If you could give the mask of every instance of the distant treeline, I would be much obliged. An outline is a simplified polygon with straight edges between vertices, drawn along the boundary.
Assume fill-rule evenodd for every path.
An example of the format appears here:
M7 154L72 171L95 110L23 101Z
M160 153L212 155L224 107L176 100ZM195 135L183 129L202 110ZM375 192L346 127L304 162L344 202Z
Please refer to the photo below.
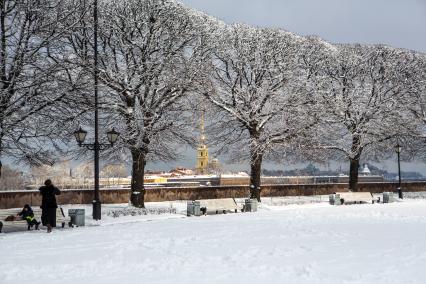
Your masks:
M350 171L346 170L321 170L312 164L308 164L305 168L298 169L284 170L279 170L263 169L262 174L264 176L336 176L340 174L348 175ZM396 180L399 174L395 173L386 171L388 170L381 169L371 164L366 163L370 170L372 175L376 175L383 176L385 180ZM402 179L409 180L422 180L426 179L422 174L418 172L408 171L402 171L401 174ZM362 167L359 168L362 170Z

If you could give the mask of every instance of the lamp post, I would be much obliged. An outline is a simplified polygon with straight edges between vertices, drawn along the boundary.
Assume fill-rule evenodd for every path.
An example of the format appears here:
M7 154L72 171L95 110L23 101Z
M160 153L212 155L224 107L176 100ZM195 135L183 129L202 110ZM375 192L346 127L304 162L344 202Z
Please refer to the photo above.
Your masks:
M94 151L94 199L92 203L93 207L92 215L95 220L101 220L101 204L99 196L99 152L102 145L99 144L98 129L98 72L99 74L98 65L98 0L93 0L93 13L94 35L94 64L93 68L94 80L94 108L95 112L94 143L92 144L83 144L87 132L81 129L77 130L74 134L80 147L84 145L89 149ZM110 138L108 135L108 139Z
M395 145L395 150L397 154L398 160L398 187L397 189L398 193L398 197L401 199L403 199L403 195L401 187L401 178L400 161L400 155L402 148L400 144L398 142L396 146Z
M95 112L94 143L92 144L83 144L87 132L81 129L77 130L74 134L80 147L84 145L89 149L94 151L94 199L92 203L93 207L92 215L95 220L101 220L101 204L99 196L99 153L101 148L105 148L105 144L100 144L98 134L98 76L99 72L98 67L98 0L94 0L93 5L93 9L94 37L94 64L93 68L94 80L94 108ZM111 145L116 141L110 141ZM110 139L110 135L108 135L108 139ZM118 136L114 137L118 139Z
M95 166L94 179L94 198L92 203L93 207L93 219L97 220L101 220L101 203L99 195L99 151L107 148L112 147L119 137L119 133L114 130L114 127L111 131L107 132L107 137L110 144L99 143L95 136L95 143L84 143L85 137L86 139L87 132L80 127L80 128L73 133L79 146L81 147L83 146L90 150L94 150L95 154L95 158L94 162Z

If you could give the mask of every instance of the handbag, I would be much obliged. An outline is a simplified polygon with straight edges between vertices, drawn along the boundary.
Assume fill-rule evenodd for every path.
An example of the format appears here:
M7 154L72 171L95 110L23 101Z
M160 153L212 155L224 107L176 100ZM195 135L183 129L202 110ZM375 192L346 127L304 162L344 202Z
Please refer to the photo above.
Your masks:
M10 215L6 217L5 220L6 221L15 221L17 219L16 216L12 215Z

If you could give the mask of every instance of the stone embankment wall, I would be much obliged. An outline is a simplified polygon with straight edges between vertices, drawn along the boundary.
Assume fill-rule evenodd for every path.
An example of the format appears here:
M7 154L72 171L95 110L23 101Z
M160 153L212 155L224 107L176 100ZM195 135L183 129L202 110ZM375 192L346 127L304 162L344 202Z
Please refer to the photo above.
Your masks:
M242 198L247 197L249 191L248 186L212 186L210 187L161 188L148 189L146 195L146 202L153 202L179 200L214 199L219 198ZM342 191L347 191L347 184L335 183L333 184L265 185L263 185L261 194L264 197L324 195ZM23 207L24 203L33 206L39 206L41 203L41 197L38 191L34 190L28 190L24 191L0 191L0 209ZM61 195L58 196L58 204L91 204L93 197L93 190L63 190ZM101 201L106 204L121 203L127 203L131 192L127 189L107 189L100 191ZM359 183L359 190L375 193L379 193L389 191L395 191L397 187L397 183ZM415 192L426 191L426 182L409 182L401 184L404 192Z

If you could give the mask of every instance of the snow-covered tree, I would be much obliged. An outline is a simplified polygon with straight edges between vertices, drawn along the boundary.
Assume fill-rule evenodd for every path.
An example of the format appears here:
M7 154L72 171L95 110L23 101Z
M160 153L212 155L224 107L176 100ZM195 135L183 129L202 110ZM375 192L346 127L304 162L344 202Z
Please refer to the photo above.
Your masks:
M420 158L425 158L426 150L424 146L424 142L426 138L426 54L416 54L415 58L417 66L411 70L413 70L411 80L407 81L407 85L411 86L410 99L406 104L407 108L412 115L418 126L415 132L411 134L411 139L408 139L409 142L407 146L412 150L414 150L415 154L416 155L420 154Z
M132 191L131 201L136 206L144 207L144 171L147 160L169 160L177 157L176 145L190 140L192 125L186 122L190 115L189 101L186 96L192 87L192 82L197 75L197 70L194 66L198 54L194 20L199 17L180 4L169 0L150 0L144 1L132 0L122 1L99 1L99 73L102 93L100 102L105 120L121 132L120 141L108 154L120 150L130 152L132 169L131 187ZM91 35L86 32L90 21L83 21L82 28L79 33L74 33L70 38L70 42L79 58L79 64L91 69Z
M127 170L124 164L106 164L102 169L100 173L100 176L107 179L107 184L109 185L113 185L120 182L120 178L124 178L127 177Z
M0 149L0 174L1 172L1 159L6 156L35 165L52 163L51 151L59 148L61 142L59 139L65 127L64 121L68 116L69 105L73 100L72 94L79 91L75 81L68 80L70 73L64 66L53 57L58 48L59 40L65 31L73 26L62 25L79 7L79 3L73 1L49 0L1 0L0 5Z
M412 90L410 83L413 72L418 72L418 66L413 52L382 46L366 46L358 45L338 45L336 50L330 55L313 79L317 89L316 93L318 105L322 109L321 120L321 126L312 135L311 140L318 155L327 155L328 159L332 158L336 159L341 158L349 160L350 166L349 188L355 192L358 188L358 170L361 158L370 159L377 158L385 152L391 150L391 145L386 143L413 130L413 126L411 116L407 115L406 108L409 95Z
M288 144L305 130L313 123L312 117L301 118L301 113L307 109L310 101L306 94L304 86L300 81L301 73L297 49L302 39L292 34L280 30L266 29L258 29L242 25L224 27L220 37L214 43L209 64L205 71L206 88L200 90L206 99L210 101L212 105L221 111L219 119L227 125L222 128L228 138L227 144L231 136L235 143L235 150L241 159L249 159L251 168L250 181L251 197L260 200L260 178L262 161L265 154L269 153L276 144Z
M16 169L11 168L7 166L3 166L3 172L0 178L0 190L22 190L25 188L26 182L23 172Z
M70 184L71 178L70 174L71 174L70 166L69 161L59 161L52 165L48 165L32 166L30 169L30 173L32 180L32 184L36 187L43 185L44 181L47 179L51 179L54 183L54 184L60 188L64 188L66 184Z

